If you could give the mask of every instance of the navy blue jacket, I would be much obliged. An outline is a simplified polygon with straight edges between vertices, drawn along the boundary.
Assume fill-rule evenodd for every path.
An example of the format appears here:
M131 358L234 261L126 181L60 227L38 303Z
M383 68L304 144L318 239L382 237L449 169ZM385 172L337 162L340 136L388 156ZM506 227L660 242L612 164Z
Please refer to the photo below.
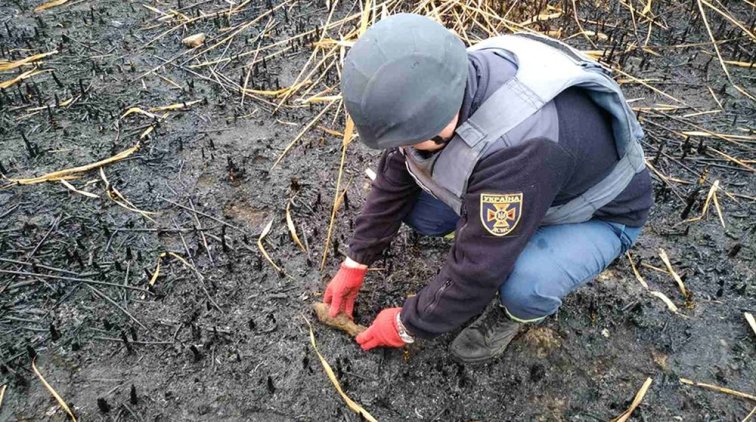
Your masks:
M413 335L428 338L453 330L478 313L492 300L501 284L507 279L517 258L538 226L550 206L563 204L582 193L609 173L619 159L612 137L609 116L578 89L572 88L565 91L555 98L559 124L558 142L541 138L495 152L480 161L470 177L453 245L441 271L426 287L405 301L401 314L402 322ZM378 173L360 216L356 219L354 236L348 254L353 260L368 265L374 262L388 245L413 207L420 189L407 171L403 155L396 148L386 151L380 159ZM459 121L464 122L482 102L505 82L516 66L510 61L489 51L469 53L469 74ZM628 187L615 199L596 213L596 218L636 227L643 226L652 203L650 178L646 169L636 175ZM523 192L521 219L512 232L503 237L493 236L484 228L480 218L480 194L492 192Z

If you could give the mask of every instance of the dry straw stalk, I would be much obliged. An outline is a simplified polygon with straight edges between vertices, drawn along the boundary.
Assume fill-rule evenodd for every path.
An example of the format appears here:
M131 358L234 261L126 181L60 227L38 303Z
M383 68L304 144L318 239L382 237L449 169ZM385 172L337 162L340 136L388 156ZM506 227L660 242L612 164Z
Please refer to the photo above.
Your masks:
M620 415L612 420L611 422L624 422L628 420L634 411L641 403L652 383L653 379L648 377L640 389L636 394L632 402L630 407L624 412Z
M314 333L310 322L305 318L304 318L309 328L310 342L322 365L329 379L336 389L338 393L346 403L349 408L366 420L372 422L377 422L377 420L359 404L350 399L342 389L331 367L319 351L315 339Z
M47 382L38 369L35 362L36 360L36 356L32 361L32 368L34 372L40 380L44 386L51 394L56 400L59 404L61 408L65 411L73 422L77 422L77 419L69 407L63 399L49 383Z

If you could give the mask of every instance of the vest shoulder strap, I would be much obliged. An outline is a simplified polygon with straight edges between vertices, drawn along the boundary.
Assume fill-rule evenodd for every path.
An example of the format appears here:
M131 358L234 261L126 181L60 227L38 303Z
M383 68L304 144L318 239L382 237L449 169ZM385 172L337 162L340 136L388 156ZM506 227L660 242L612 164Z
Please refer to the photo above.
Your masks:
M619 88L611 78L607 69L566 44L547 37L521 33L490 38L470 48L471 51L490 49L499 49L509 52L517 64L518 69L515 77L503 85L487 99L469 119L458 128L457 132L469 147L474 147L483 140L491 141L495 140L522 122L567 88L578 85L590 91L617 96L622 120L627 120L628 116L625 110L621 110L624 99ZM624 128L622 139L626 139L631 132L630 128ZM609 104L605 101L599 105L604 106Z
M589 97L611 115L613 136L618 153L619 162L608 176L578 197L566 204L549 209L544 224L559 224L589 220L594 212L610 202L625 189L634 175L646 166L639 141L643 132L634 114L627 104L619 86L611 77L610 70L564 43L544 36L520 33L489 38L467 49L471 51L496 49L518 64L515 76L494 92L456 131L456 135L443 152L453 162L443 165L445 172L432 172L429 176L454 197L453 206L458 213L462 197L467 190L468 181L477 163L501 138L540 110L564 90L571 87L582 87Z

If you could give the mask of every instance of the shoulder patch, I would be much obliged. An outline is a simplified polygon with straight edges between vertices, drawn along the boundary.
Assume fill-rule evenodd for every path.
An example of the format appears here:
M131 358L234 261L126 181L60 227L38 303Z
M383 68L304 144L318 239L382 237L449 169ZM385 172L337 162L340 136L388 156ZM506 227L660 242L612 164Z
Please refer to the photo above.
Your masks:
M480 196L480 215L481 221L485 229L494 236L502 237L512 232L519 222L522 212L522 203L523 195L521 191L517 193L499 194L494 194L482 193Z

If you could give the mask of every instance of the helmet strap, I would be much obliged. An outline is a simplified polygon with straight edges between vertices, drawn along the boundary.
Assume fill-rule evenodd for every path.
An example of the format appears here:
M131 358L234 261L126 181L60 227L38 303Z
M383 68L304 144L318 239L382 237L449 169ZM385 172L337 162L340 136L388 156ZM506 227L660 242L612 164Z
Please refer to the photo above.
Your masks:
M437 135L430 139L437 145L443 145L450 141L445 139L439 135Z

